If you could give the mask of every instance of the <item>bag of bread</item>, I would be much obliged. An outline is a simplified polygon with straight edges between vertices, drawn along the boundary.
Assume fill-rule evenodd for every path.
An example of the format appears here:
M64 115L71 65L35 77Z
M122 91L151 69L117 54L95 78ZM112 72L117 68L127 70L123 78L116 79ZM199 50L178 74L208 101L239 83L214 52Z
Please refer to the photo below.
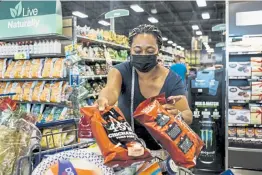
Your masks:
M50 101L54 103L60 103L62 98L62 91L63 81L59 82L56 82L52 84L51 85L51 97Z
M32 101L36 101L39 102L40 101L40 97L44 88L45 82L46 81L39 81L38 83L37 81L33 91L32 97Z
M42 74L43 65L44 61L44 59L34 59L33 61L32 59L31 66L31 77L34 78L41 78Z
M123 114L118 107L112 107L108 106L102 113L95 107L84 107L80 109L81 112L91 124L92 132L101 151L104 158L104 164L110 167L126 167L131 165L135 163L147 161L153 159L148 149L144 147L142 143L138 138L136 134L132 131L131 127L124 117Z
M17 62L10 60L8 63L7 70L5 71L4 78L14 78L15 64Z
M0 78L4 78L4 76L7 66L7 59L0 59Z
M26 82L24 83L22 89L23 87L23 93L22 100L25 101L32 101L32 96L34 87L36 83L37 82Z
M145 127L152 136L170 155L177 165L182 167L189 168L196 166L196 159L204 145L203 141L199 137L181 118L180 116L173 116L166 111L162 106L165 102L165 95L161 93L161 95L147 99L139 105L134 113L134 118L141 124Z
M52 77L55 78L63 78L64 76L65 68L64 63L64 59L60 58L54 58L53 61L54 62L53 67Z
M31 68L32 64L31 60L25 60L24 63L21 73L21 77L24 78L31 78Z
M15 93L17 93L11 98L16 101L21 101L22 99L23 92L23 88L21 87L23 87L23 83L21 82L15 82L17 83L13 83L13 85L12 90L13 88Z
M42 73L42 77L45 78L51 78L52 77L53 65L53 59L47 58L49 59L45 59L45 60Z
M40 96L40 101L43 102L50 102L51 92L51 84L50 83L46 83L44 86L44 90L43 88L41 95Z
M23 67L25 61L23 60L19 60L15 62L14 74L14 78L21 78L21 74Z

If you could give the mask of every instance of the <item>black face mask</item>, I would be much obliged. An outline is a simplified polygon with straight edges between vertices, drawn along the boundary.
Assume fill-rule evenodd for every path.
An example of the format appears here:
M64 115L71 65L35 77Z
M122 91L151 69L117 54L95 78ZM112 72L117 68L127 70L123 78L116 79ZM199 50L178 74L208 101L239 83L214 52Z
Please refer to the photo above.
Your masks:
M143 72L148 72L154 68L158 63L157 62L157 55L131 55L131 65L137 69L138 71Z

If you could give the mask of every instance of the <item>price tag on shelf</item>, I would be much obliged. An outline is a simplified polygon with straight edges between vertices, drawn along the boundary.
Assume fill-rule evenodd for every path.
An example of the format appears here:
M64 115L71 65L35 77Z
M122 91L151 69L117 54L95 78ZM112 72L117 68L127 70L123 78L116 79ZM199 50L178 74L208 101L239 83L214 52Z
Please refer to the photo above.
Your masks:
M20 53L15 53L14 55L14 59L17 60L30 59L30 56L28 52L18 52Z
M203 89L198 89L198 93L202 93L203 91Z

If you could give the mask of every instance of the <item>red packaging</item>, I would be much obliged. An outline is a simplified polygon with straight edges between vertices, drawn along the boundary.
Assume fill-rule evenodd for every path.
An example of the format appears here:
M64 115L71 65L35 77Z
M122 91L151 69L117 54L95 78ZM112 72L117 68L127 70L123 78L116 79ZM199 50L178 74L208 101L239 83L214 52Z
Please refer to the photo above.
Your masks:
M86 142L84 143L89 142L93 142L94 140L93 134L92 133L90 121L88 121L86 117L81 117L79 122L78 129L78 141L79 143Z
M9 109L13 111L15 111L17 107L17 103L11 99L7 97L3 98L0 98L0 110L5 111L3 110Z
M145 148L137 137L137 135L132 131L131 127L125 119L123 114L118 107L107 107L102 113L95 107L84 107L80 109L81 113L86 117L87 121L90 121L91 125L92 132L101 151L104 158L104 164L111 167L127 167L135 163L147 161L153 159L148 149Z
M161 144L164 149L168 152L177 165L182 167L189 168L196 166L196 159L204 145L203 141L199 137L188 125L177 116L175 117L169 114L162 106L166 100L164 94L163 94L156 97L150 98L141 103L137 108L134 114L134 118L142 124L149 132L156 141Z

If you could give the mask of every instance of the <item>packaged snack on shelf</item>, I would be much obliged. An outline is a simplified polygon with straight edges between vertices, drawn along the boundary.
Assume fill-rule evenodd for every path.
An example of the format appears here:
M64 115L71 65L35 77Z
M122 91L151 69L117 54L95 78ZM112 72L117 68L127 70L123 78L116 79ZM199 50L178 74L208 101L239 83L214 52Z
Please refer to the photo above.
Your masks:
M171 115L166 111L162 105L166 103L165 96L166 95L162 94L161 95L154 97L148 99L139 104L137 108L134 113L134 118L147 129L154 139L167 151L178 166L182 166L188 168L194 167L196 165L195 161L202 149L204 145L203 141L200 138L180 117L179 115L175 117ZM179 101L180 105L184 105L185 98Z
M64 59L60 58L54 58L53 61L54 62L53 67L52 77L55 78L63 78L65 74L65 69L66 71L64 63Z
M251 60L251 65L252 69L254 67L262 67L262 57L252 57L250 58Z
M73 88L69 86L68 82L64 82L63 85L62 90L61 101L64 102L68 100L73 91Z
M233 124L250 124L250 110L244 109L229 109L228 112L228 123Z
M41 94L40 99L41 102L50 102L51 94L51 84L49 83L45 83L44 88Z
M0 59L0 78L4 78L5 73L7 66L7 59Z
M21 75L22 69L23 71L23 66L25 61L23 60L19 60L15 62L15 64L14 68L15 66L14 71L14 78L22 78Z
M10 60L8 62L7 70L5 71L4 78L14 78L15 67L15 63L17 62Z
M47 58L49 59L45 59L45 60L42 73L42 77L45 78L51 78L52 77L53 65L53 59Z
M54 113L56 107L48 107L50 106L46 107L41 118L40 119L39 123L47 123L53 121L53 117Z
M59 82L56 82L51 84L51 97L50 102L57 103L61 103L62 99L62 91L63 81Z
M251 124L262 124L262 107L260 106L250 106L251 118Z
M31 77L34 78L40 78L43 76L41 75L44 64L44 59L33 59L31 62Z
M36 117L38 122L40 122L43 117L43 115L42 117L45 105L43 104L34 104L32 107L31 111L32 115Z
M255 140L259 142L262 142L262 128L255 128Z
M104 164L111 167L126 167L136 163L145 161L153 159L148 149L145 148L140 140L138 139L137 135L133 132L131 127L125 119L122 113L118 107L112 107L108 106L105 111L101 112L95 107L84 107L80 109L81 113L88 119L86 120L91 122L92 133L96 139L96 141L100 148L104 158Z
M7 84L6 82L0 82L0 94L4 94L5 89Z
M53 117L53 121L62 120L65 118L61 118L61 113L62 115L63 108L53 107L55 108Z
M22 100L23 92L23 83L21 82L15 82L17 83L13 83L13 87L12 88L16 94L11 98L16 101L21 101Z
M26 60L24 63L21 73L21 77L24 78L32 78L31 75L32 68L31 70L32 63L31 60Z
M246 127L246 139L252 141L256 140L255 139L255 129L251 127Z
M40 97L44 88L45 82L46 81L39 81L37 82L36 83L36 84L33 90L32 99L32 101L38 101L39 102L40 101Z
M33 90L36 83L37 82L26 82L24 83L22 89L23 87L23 91L22 100L25 101L32 101Z
M228 127L228 138L230 139L234 139L232 140L236 139L237 135L237 128L235 127Z
M228 99L231 100L250 100L251 98L251 87L249 86L228 86Z
M252 90L251 95L251 99L254 100L262 100L262 82L251 82L251 88Z
M251 74L252 72L252 77L262 77L262 67L252 67L252 71Z
M251 69L250 62L229 62L228 75L229 76L251 76Z
M245 127L237 127L237 140L244 140L242 141L246 140L246 134Z
M11 93L12 87L13 82L12 84L12 82L8 82L6 85L5 89L4 90L4 94L13 93L12 91Z
M42 133L43 136L41 142L41 146L46 149L46 148L50 149L52 148L56 148L54 147L58 148L62 146L62 136L61 131L62 133L62 127L57 127L59 128L52 128L44 129Z

